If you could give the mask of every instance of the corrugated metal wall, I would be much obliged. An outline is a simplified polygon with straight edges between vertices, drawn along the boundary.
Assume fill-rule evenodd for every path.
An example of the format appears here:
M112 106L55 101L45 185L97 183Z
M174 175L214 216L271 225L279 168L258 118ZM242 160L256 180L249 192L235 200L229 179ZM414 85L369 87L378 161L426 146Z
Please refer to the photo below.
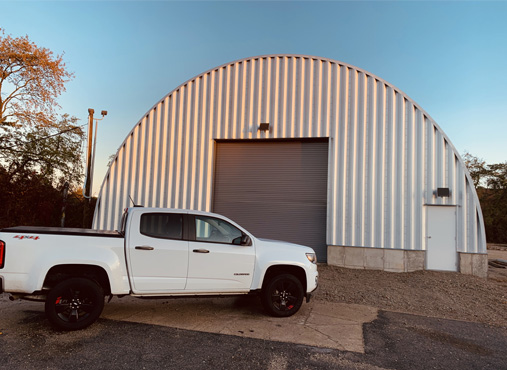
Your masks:
M377 247L416 250L425 250L426 204L457 204L457 244L459 252L486 252L486 244L482 215L475 191L461 159L447 137L433 120L405 94L380 78L360 69L337 61L309 56L276 55L243 59L208 71L184 83L155 105L132 130L120 148L102 185L94 220L94 228L114 229L118 227L122 210L129 205L129 195L138 203L146 206L187 208L207 211L211 209L215 139L323 138L329 138L328 214L327 241L329 245ZM437 198L435 192L438 187L448 187L451 191L451 198ZM258 131L261 122L270 122L270 132Z

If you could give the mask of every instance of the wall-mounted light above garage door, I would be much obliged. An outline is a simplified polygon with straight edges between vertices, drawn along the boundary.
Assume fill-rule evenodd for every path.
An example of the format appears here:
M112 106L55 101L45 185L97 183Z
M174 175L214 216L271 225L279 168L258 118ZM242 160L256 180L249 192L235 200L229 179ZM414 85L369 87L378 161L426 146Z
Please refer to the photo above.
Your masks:
M261 131L269 131L269 123L260 123L258 130Z

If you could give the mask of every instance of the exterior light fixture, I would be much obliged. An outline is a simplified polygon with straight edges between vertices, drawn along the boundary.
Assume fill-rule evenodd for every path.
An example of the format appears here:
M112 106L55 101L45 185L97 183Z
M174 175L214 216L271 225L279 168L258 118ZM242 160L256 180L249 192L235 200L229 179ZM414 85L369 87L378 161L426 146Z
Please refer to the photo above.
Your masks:
M258 130L261 131L269 131L269 123L260 123Z
M450 189L448 188L437 188L437 197L450 197Z

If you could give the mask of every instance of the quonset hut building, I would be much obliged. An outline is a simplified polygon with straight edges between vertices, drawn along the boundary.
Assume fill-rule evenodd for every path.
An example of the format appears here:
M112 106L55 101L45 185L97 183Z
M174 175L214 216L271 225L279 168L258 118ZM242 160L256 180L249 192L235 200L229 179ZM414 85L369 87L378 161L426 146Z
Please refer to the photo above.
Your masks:
M481 276L487 275L487 262L485 232L479 201L465 165L447 136L426 112L400 90L378 77L359 68L337 61L319 57L296 55L266 55L238 60L209 70L182 84L156 103L133 128L120 147L103 182L95 211L93 227L100 229L118 229L123 209L130 205L129 195L138 204L155 207L184 208L216 212L228 216L257 236L288 241L311 246L316 250L320 262L352 268L409 271L425 269L454 271Z

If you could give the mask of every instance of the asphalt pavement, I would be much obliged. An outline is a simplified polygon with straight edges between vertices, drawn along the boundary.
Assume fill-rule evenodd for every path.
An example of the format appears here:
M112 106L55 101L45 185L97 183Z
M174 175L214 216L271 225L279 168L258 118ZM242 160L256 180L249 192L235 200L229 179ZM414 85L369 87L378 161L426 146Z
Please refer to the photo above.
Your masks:
M60 332L52 329L44 316L43 304L23 301L9 302L4 295L0 300L0 369L243 369L461 369L507 369L507 328L494 327L476 323L431 318L399 313L379 311L373 320L363 323L364 352L340 350L312 345L292 343L227 334L219 334L123 320L103 318L86 330L71 332ZM159 301L149 301L143 308L147 316L165 303ZM210 304L208 317L216 316L217 308ZM284 326L285 336L291 338L291 326ZM277 330L277 324L273 323L273 330ZM266 322L271 323L270 319L266 316ZM167 315L173 314L169 309Z

